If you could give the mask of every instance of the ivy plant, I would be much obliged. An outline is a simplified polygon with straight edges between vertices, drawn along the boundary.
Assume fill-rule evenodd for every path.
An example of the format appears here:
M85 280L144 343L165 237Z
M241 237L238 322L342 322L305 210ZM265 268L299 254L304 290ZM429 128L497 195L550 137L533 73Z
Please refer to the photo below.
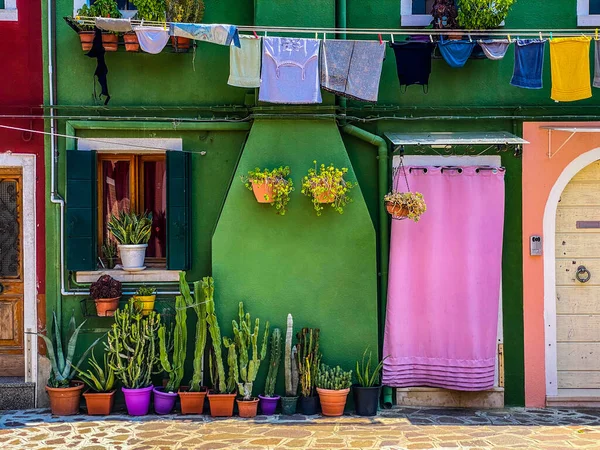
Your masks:
M505 19L516 0L460 0L458 11L458 23L461 28L471 30L481 30L497 28Z
M289 178L291 171L288 166L273 169L273 170L257 168L248 172L247 176L241 178L247 188L252 191L253 189L253 184L267 184L271 186L273 194L271 198L265 193L265 200L275 207L277 215L285 215L287 211L287 206L290 200L290 193L294 190L292 178Z
M132 0L137 9L137 18L141 20L159 22L165 22L166 7L165 0Z
M317 161L313 161L315 166L309 169L308 173L303 179L301 193L312 199L314 208L319 217L324 209L323 203L329 203L334 210L343 215L345 205L352 201L349 195L350 190L354 187L354 183L349 182L344 179L345 174L348 172L348 168L338 168L331 164L325 167L325 164L317 165Z

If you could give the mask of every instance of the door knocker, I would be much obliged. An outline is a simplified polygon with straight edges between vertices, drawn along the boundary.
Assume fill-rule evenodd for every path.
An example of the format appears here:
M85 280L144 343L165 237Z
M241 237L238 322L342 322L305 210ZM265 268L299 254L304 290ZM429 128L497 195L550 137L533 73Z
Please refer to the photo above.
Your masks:
M591 273L590 272L585 266L582 265L577 268L576 277L579 282L584 283L588 282L589 281L591 277Z

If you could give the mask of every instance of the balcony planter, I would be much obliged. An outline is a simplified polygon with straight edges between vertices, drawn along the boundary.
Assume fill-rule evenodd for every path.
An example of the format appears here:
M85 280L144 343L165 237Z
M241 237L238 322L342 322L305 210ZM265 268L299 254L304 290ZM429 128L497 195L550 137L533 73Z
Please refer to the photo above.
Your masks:
M46 389L50 400L51 411L53 415L62 416L73 415L78 414L81 394L84 387L84 383L80 381L72 381L69 388L54 388L46 385Z
M146 251L149 244L137 244L135 245L118 245L123 270L130 271L140 271L145 269L144 263Z
M355 404L356 414L360 416L373 416L377 415L381 386L365 387L358 385L354 385L352 390Z
M274 207L278 215L285 215L287 211L287 206L290 200L290 194L294 189L292 180L289 176L292 170L287 166L283 166L271 170L267 168L261 170L259 168L249 171L247 176L242 176L242 181L249 190L253 191L255 197L258 203L265 204L269 204Z
M246 400L238 399L237 401L239 416L243 418L252 418L256 417L258 408L259 398L254 398L250 400Z
M255 182L253 179L252 184L252 189L256 199L258 203L272 203L274 198L274 190L273 185L267 181L261 182Z
M180 400L182 414L202 414L206 396L207 392L206 388L202 388L202 390L198 392L190 392L188 387L180 387L178 392Z
M298 398L299 397L296 396L292 397L283 397L281 398L282 410L282 414L287 415L291 415L295 414L297 409Z
M175 405L178 394L174 392L165 392L163 387L156 387L153 389L154 395L154 407L156 414L161 415L165 415L171 413Z
M113 33L102 33L102 43L104 48L106 52L116 52L118 49L118 35Z
M210 412L212 417L231 417L233 414L234 402L236 395L235 393L231 394L215 394L209 392L207 395L209 400Z
M356 184L345 180L344 177L348 172L348 168L338 168L331 164L327 167L322 163L319 167L314 160L315 167L309 169L307 175L303 177L301 193L310 198L317 215L321 216L325 204L329 204L336 211L340 214L343 214L345 206L352 201L349 194L350 191Z
M152 385L144 388L130 389L123 387L121 388L125 397L125 401L127 409L129 415L134 416L142 416L148 414L153 387Z
M322 414L325 416L331 416L333 417L342 416L343 414L350 388L336 390L317 388L317 392L318 392L322 410Z
M123 35L123 38L125 43L125 47L127 52L139 52L140 47L136 32L128 32Z
M177 36L171 36L171 41L173 49L173 51L177 53L181 53L188 52L191 44L191 40L189 38Z
M113 317L115 312L118 308L120 297L116 297L114 298L110 298L106 299L102 298L94 300L96 307L98 317Z
M81 44L82 49L85 53L91 50L93 43L94 36L94 32L92 31L79 31L79 36Z
M114 388L111 392L95 392L91 390L86 391L83 395L84 396L87 408L87 415L108 415L111 413L114 403L114 395L116 391Z

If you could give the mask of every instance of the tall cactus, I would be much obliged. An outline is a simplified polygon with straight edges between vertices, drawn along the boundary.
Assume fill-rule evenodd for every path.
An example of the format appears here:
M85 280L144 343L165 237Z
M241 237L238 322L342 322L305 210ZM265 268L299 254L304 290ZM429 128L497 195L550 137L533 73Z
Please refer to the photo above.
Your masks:
M158 331L160 350L160 361L163 369L169 376L169 380L165 388L165 392L174 392L178 390L184 375L184 366L186 357L187 339L187 307L183 296L176 296L175 307L176 313L175 320L172 363L169 360L169 351L166 336L166 324L162 324Z
M215 311L214 296L214 281L212 277L204 277L201 282L201 286L203 301L206 305L206 318L208 325L208 330L211 336L214 355L214 360L217 367L216 374L216 381L212 370L210 371L211 375L211 381L216 392L223 394L233 392L228 388L222 354L222 341L220 329Z
M288 314L287 319L287 324L284 361L285 380L286 390L286 396L291 397L295 397L297 394L299 378L298 373L298 367L296 357L297 350L295 346L292 346L293 334L293 318L291 314Z
M269 397L273 397L275 392L275 388L280 364L282 351L281 344L282 343L281 336L281 332L279 328L274 328L271 338L271 349L269 365L269 370L267 376L265 388L265 395Z
M296 357L298 365L302 395L306 397L315 395L315 385L322 356L319 349L319 341L320 329L315 329L303 328L297 335L297 353Z
M239 365L239 370L237 382L239 394L243 396L244 400L250 400L252 396L253 383L256 378L261 361L266 357L269 333L269 322L266 321L262 344L259 354L258 345L258 339L260 332L260 320L256 318L253 331L251 331L252 322L249 313L244 313L243 303L240 302L238 311L239 323L233 319L232 323L234 338L232 342L229 338L224 338L225 346L232 351L231 346L236 345L232 352L237 352L237 362ZM229 361L231 374L231 363L236 361ZM250 350L251 348L252 354L250 359Z

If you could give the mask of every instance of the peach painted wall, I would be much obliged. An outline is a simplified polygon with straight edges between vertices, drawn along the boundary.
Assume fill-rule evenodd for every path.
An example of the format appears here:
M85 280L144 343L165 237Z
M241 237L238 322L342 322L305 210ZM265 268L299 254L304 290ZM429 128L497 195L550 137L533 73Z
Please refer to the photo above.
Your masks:
M544 407L546 400L544 308L544 269L543 256L530 256L529 239L531 235L543 235L543 218L550 191L567 165L579 156L600 146L600 133L577 133L553 158L548 158L548 131L541 126L563 126L600 127L600 122L570 123L561 122L545 123L523 123L523 138L531 143L524 146L523 157L523 262L524 288L524 343L525 365L525 390L526 406L535 407ZM552 131L552 151L555 152L572 133L561 131Z

